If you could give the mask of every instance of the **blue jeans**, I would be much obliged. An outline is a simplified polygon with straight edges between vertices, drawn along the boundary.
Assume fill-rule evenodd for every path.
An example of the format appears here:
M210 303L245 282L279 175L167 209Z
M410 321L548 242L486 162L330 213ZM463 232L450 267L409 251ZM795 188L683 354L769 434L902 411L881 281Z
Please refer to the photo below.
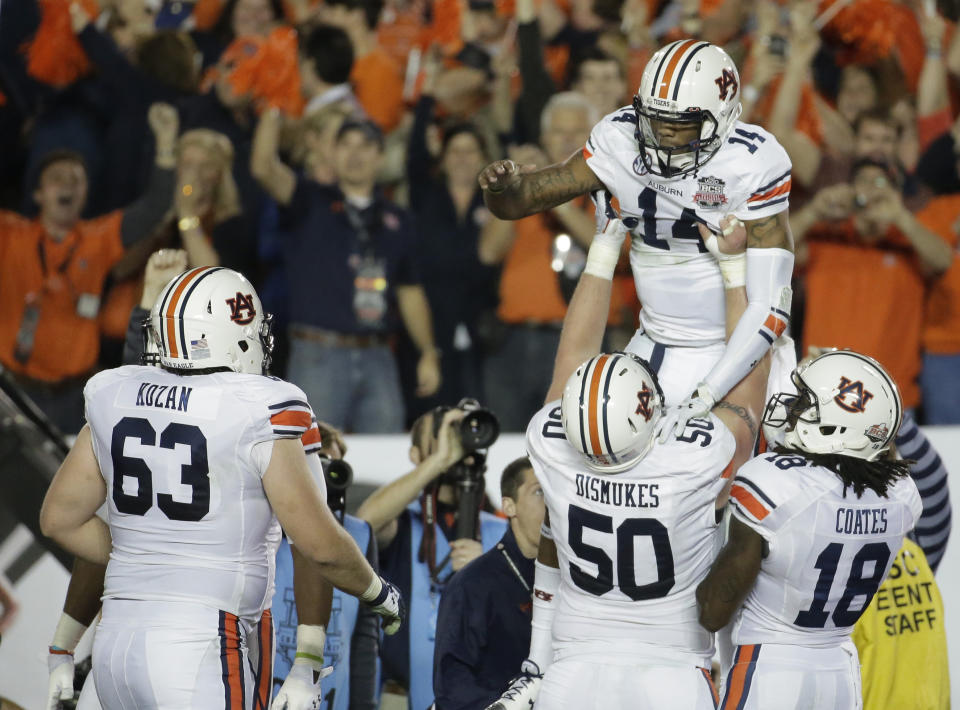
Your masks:
M928 425L937 425L960 424L960 354L944 355L925 353L923 357L923 365L919 380L922 392L924 423Z
M403 431L404 409L397 368L391 348L385 346L360 348L332 346L291 338L291 349L288 367L288 379L303 389L318 419L345 431L355 433L395 433Z

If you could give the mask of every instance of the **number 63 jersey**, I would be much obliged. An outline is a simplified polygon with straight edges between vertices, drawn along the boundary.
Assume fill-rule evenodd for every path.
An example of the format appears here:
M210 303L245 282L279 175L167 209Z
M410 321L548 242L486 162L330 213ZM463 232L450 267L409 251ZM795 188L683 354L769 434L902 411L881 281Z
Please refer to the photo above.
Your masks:
M764 219L787 209L791 182L791 161L774 136L760 126L737 122L729 136L709 161L695 172L669 179L650 174L642 161L636 137L636 111L629 105L604 117L594 128L582 152L588 166L618 200L622 220L631 232L630 260L638 297L641 303L640 325L654 340L669 345L700 346L725 341L724 292L718 266L701 241L697 224L703 223L719 234L721 218L731 214L744 221Z
M620 654L680 654L692 664L708 667L713 651L713 635L699 625L695 589L707 573L721 542L715 514L716 499L732 472L730 465L736 445L733 436L719 418L691 419L684 431L664 444L656 443L645 457L633 467L617 474L605 474L589 469L580 453L566 441L558 401L548 404L535 415L527 429L527 451L544 494L560 564L561 586L553 627L554 649L561 652L566 648L608 656Z
M884 498L868 488L859 499L831 470L815 465L800 455L775 454L758 456L739 469L731 490L732 514L763 537L769 549L755 583L733 623L733 641L741 645L769 643L831 648L849 639L851 629L867 607L889 571L905 535L915 526L923 507L915 482L907 476L894 482Z
M301 438L308 453L321 444L305 395L296 386L275 378L231 372L185 376L154 367L127 366L98 373L85 386L87 420L91 429L94 452L107 487L107 515L113 546L106 572L104 598L194 602L256 620L273 596L275 553L282 533L261 484L273 447L258 445L282 438Z

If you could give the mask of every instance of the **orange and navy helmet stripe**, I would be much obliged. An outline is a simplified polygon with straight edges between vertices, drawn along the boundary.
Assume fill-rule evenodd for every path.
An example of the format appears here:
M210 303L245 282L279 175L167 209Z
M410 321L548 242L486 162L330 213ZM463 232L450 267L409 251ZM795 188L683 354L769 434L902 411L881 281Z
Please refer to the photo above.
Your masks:
M689 39L687 40L678 40L667 48L658 66L651 89L650 97L677 100L683 76L694 55L711 44L708 42L699 40Z
M621 355L600 355L590 360L586 365L581 385L579 414L580 418L579 425L582 451L592 457L608 457L611 462L617 462L617 457L613 454L609 435L607 406L609 401L609 389L616 363L621 359Z
M739 646L735 655L734 664L729 673L727 686L720 710L744 710L761 648L760 644Z
M223 269L223 267L197 267L181 275L178 280L168 288L159 310L161 322L160 326L161 346L170 357L177 358L189 359L189 351L187 347L185 333L182 325L182 321L189 298L196 287L202 280L211 274Z
M244 661L242 657L241 642L241 635L238 616L221 610L219 614L219 630L221 667L225 698L224 710L242 710L246 709L244 670Z

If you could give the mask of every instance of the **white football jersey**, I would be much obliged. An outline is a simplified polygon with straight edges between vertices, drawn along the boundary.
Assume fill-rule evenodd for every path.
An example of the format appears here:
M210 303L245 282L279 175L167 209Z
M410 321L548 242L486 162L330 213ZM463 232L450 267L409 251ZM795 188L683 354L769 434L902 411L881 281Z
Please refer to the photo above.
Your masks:
M719 219L731 214L744 221L764 218L787 209L791 182L791 161L774 136L761 127L738 121L727 140L700 170L669 180L647 173L636 140L636 113L631 105L605 116L594 128L583 151L588 166L619 202L621 218L632 233L630 259L638 297L642 305L639 324L654 340L669 345L695 346L725 341L724 288L716 261L702 244L697 225L700 221L719 233Z
M859 499L850 488L844 496L843 484L836 474L797 455L763 454L740 467L731 491L733 514L765 538L770 552L763 560L757 580L734 621L733 640L739 645L767 643L824 647L835 646L848 640L852 627L868 605L888 573L905 535L915 526L923 506L915 483L909 477L898 480L889 490L886 499L868 488Z
M276 549L280 539L280 527L266 497L261 481L273 447L257 445L281 438L301 438L308 453L320 448L320 436L305 396L295 385L270 377L230 372L185 377L156 367L126 366L96 374L85 386L86 412L92 435L94 452L107 487L107 517L113 544L106 574L104 598L196 602L246 618L258 618L272 598Z
M663 444L657 443L635 467L614 475L591 471L578 451L566 441L558 401L547 405L534 416L527 430L527 451L544 494L560 564L561 588L553 628L554 649L594 644L615 653L636 651L639 644L703 656L705 664L713 652L713 636L699 625L695 590L715 558L721 541L715 514L716 499L732 471L731 462L735 448L734 437L718 418L692 419L680 435Z

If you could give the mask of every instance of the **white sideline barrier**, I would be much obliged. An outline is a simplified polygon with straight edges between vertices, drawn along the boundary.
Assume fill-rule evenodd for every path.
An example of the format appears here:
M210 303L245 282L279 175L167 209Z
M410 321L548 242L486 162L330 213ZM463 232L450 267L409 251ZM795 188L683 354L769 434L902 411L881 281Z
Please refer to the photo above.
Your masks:
M50 555L45 555L17 583L15 590L21 605L20 615L0 643L0 694L30 710L42 710L47 681L46 649L59 617L69 576ZM376 485L388 482L413 468L408 459L409 436L387 436L347 436L348 460L354 468L355 482ZM946 628L950 650L950 675L953 682L952 697L954 707L960 707L960 609L954 608L960 586L960 539L952 539L936 577L946 602ZM524 454L523 435L508 434L500 437L489 453L486 489L492 501L499 506L499 474L508 462ZM960 427L926 427L923 429L950 469L954 500L960 502ZM6 544L0 548L0 569L9 563L12 552ZM22 533L10 537L17 538L22 546Z

